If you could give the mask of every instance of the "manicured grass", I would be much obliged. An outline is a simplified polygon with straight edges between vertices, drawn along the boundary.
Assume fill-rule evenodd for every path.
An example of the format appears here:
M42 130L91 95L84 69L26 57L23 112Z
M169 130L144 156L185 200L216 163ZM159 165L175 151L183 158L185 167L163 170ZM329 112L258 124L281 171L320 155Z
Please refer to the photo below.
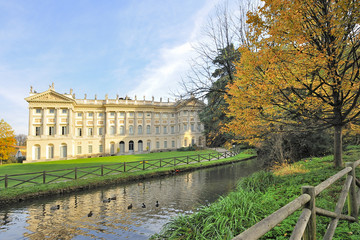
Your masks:
M46 171L62 169L67 169L71 168L80 167L99 166L103 164L112 164L126 162L133 162L137 161L157 159L164 158L169 158L183 156L202 154L208 153L212 153L215 151L209 150L203 151L184 151L162 152L145 154L129 155L114 156L91 158L86 158L70 160L64 160L43 162L20 164L9 164L0 166L0 176L7 174L16 174L34 172Z
M327 156L320 158L308 158L294 164L293 172L285 165L287 174L277 176L270 172L261 171L241 180L236 191L231 193L227 197L222 197L216 202L209 206L203 207L196 213L189 215L180 215L164 226L160 233L153 236L152 239L231 239L264 218L296 198L301 195L301 186L308 185L316 186L343 168L335 169L332 164L333 156ZM316 206L327 210L334 211L345 177L338 181L316 197ZM300 214L300 210L298 210L265 235L262 239L289 239L290 236ZM360 239L360 227L359 223L351 223L340 220L333 239ZM321 239L331 218L317 216L317 239ZM360 147L351 147L344 152L344 161L355 161L359 159L360 155ZM356 176L360 177L360 170L358 167ZM347 214L347 206L345 206L343 213ZM300 173L297 169L304 169L305 171Z
M136 179L142 179L144 178L167 174L176 169L181 171L226 163L251 157L254 155L240 153L238 155L224 159L208 161L196 162L189 164L178 165L174 167L170 165L166 167L122 173L104 176L103 177L93 176L88 178L62 182L57 182L49 184L39 184L13 188L1 189L0 194L0 202L5 202L15 200L20 198L24 199L33 197L39 195L45 195L62 192L75 191L78 189L84 189L113 183L126 181ZM199 151L195 152L179 152L178 153L172 152L172 156L180 157L187 153L189 156L202 153L203 155L204 151ZM170 156L164 153L162 154L156 154L155 160L160 156ZM80 159L84 161L89 159Z

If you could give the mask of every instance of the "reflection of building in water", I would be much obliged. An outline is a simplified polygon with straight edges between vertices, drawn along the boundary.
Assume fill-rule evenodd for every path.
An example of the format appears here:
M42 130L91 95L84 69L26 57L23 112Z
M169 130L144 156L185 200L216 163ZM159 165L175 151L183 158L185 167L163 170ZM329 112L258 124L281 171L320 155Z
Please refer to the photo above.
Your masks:
M24 237L35 240L40 239L72 239L76 236L86 236L90 238L98 239L98 232L106 232L111 235L111 231L131 231L130 226L136 226L136 219L131 217L131 212L127 210L125 200L116 190L109 190L106 195L102 192L91 193L67 198L47 204L30 207L28 213L27 228L31 233L25 233ZM103 200L116 195L117 199L104 204ZM61 205L59 210L51 210L51 206ZM93 217L88 217L89 211L93 211Z
M202 133L203 127L198 116L198 112L204 104L194 98L172 102L159 101L140 99L121 98L109 99L107 95L104 100L92 99L77 99L70 89L70 94L60 94L54 90L54 86L50 86L48 90L41 93L30 91L30 96L24 99L29 103L29 130L27 144L27 161L40 161L50 159L66 159L113 154L124 154L140 152L174 149L195 144L199 146L205 146L205 139Z

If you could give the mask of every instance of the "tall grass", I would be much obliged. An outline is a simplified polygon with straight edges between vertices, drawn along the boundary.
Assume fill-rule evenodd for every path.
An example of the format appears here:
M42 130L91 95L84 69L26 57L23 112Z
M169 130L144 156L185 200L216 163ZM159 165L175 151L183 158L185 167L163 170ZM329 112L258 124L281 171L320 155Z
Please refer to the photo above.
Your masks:
M265 214L267 210L263 208L263 203L266 202L261 193L253 190L253 188L258 189L263 189L275 183L275 179L271 173L262 171L255 174L257 179L262 178L266 180L257 182L252 180L252 177L244 178L240 183L236 192L231 193L225 197L220 197L219 200L207 207L201 207L200 210L192 215L181 215L175 218L167 224L164 227L160 233L153 236L152 239L231 239L235 236L260 220L258 216ZM245 189L241 187L245 185Z

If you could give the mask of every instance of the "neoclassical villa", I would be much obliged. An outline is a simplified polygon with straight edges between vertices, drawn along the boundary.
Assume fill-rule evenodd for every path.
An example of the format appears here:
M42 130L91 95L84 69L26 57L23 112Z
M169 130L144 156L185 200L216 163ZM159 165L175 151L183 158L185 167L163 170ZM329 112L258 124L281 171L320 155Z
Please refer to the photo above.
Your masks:
M47 91L39 93L30 88L30 96L24 99L29 103L29 126L26 162L62 159L69 159L119 154L126 154L175 149L193 144L200 146L205 146L205 139L203 133L203 126L200 122L198 112L204 104L196 99L178 100L174 102L166 101L158 101L141 99L120 98L111 99L106 95L104 100L94 99L87 99L85 94L84 99L76 99L71 88L69 94L61 94L55 91L53 84Z

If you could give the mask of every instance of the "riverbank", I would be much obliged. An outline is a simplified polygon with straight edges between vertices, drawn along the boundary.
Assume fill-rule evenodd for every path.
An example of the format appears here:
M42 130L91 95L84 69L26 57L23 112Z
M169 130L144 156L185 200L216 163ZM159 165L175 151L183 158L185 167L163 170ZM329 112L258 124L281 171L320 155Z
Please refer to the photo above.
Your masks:
M240 153L238 155L224 159L208 161L204 161L199 163L193 163L184 165L180 165L155 169L117 174L100 177L93 177L85 179L81 179L70 181L47 184L41 184L30 186L20 188L20 187L4 189L0 191L0 204L14 204L14 203L31 199L58 194L62 194L89 189L95 188L107 185L135 181L150 178L158 177L175 174L182 172L195 170L197 169L217 166L239 161L245 161L255 157L253 155Z
M225 197L221 197L218 201L208 206L201 208L198 212L191 215L182 215L175 218L163 227L160 233L153 236L152 239L231 239L248 228L296 198L301 194L301 186L308 185L315 186L340 170L333 167L333 156L327 156L318 158L308 158L293 164L283 164L275 167L270 171L261 171L241 180L238 185L238 189ZM289 238L301 212L297 211L278 225L271 231L264 235L263 239L287 239ZM327 189L317 197L316 205L321 208L333 211L339 197L344 179L337 184L332 186ZM351 223L340 220L333 239L360 239L360 227L359 223ZM360 148L357 146L350 146L344 153L344 162L357 161L360 157ZM317 236L323 236L325 232L330 219L322 216L317 216ZM360 177L360 172L358 169L356 174Z

